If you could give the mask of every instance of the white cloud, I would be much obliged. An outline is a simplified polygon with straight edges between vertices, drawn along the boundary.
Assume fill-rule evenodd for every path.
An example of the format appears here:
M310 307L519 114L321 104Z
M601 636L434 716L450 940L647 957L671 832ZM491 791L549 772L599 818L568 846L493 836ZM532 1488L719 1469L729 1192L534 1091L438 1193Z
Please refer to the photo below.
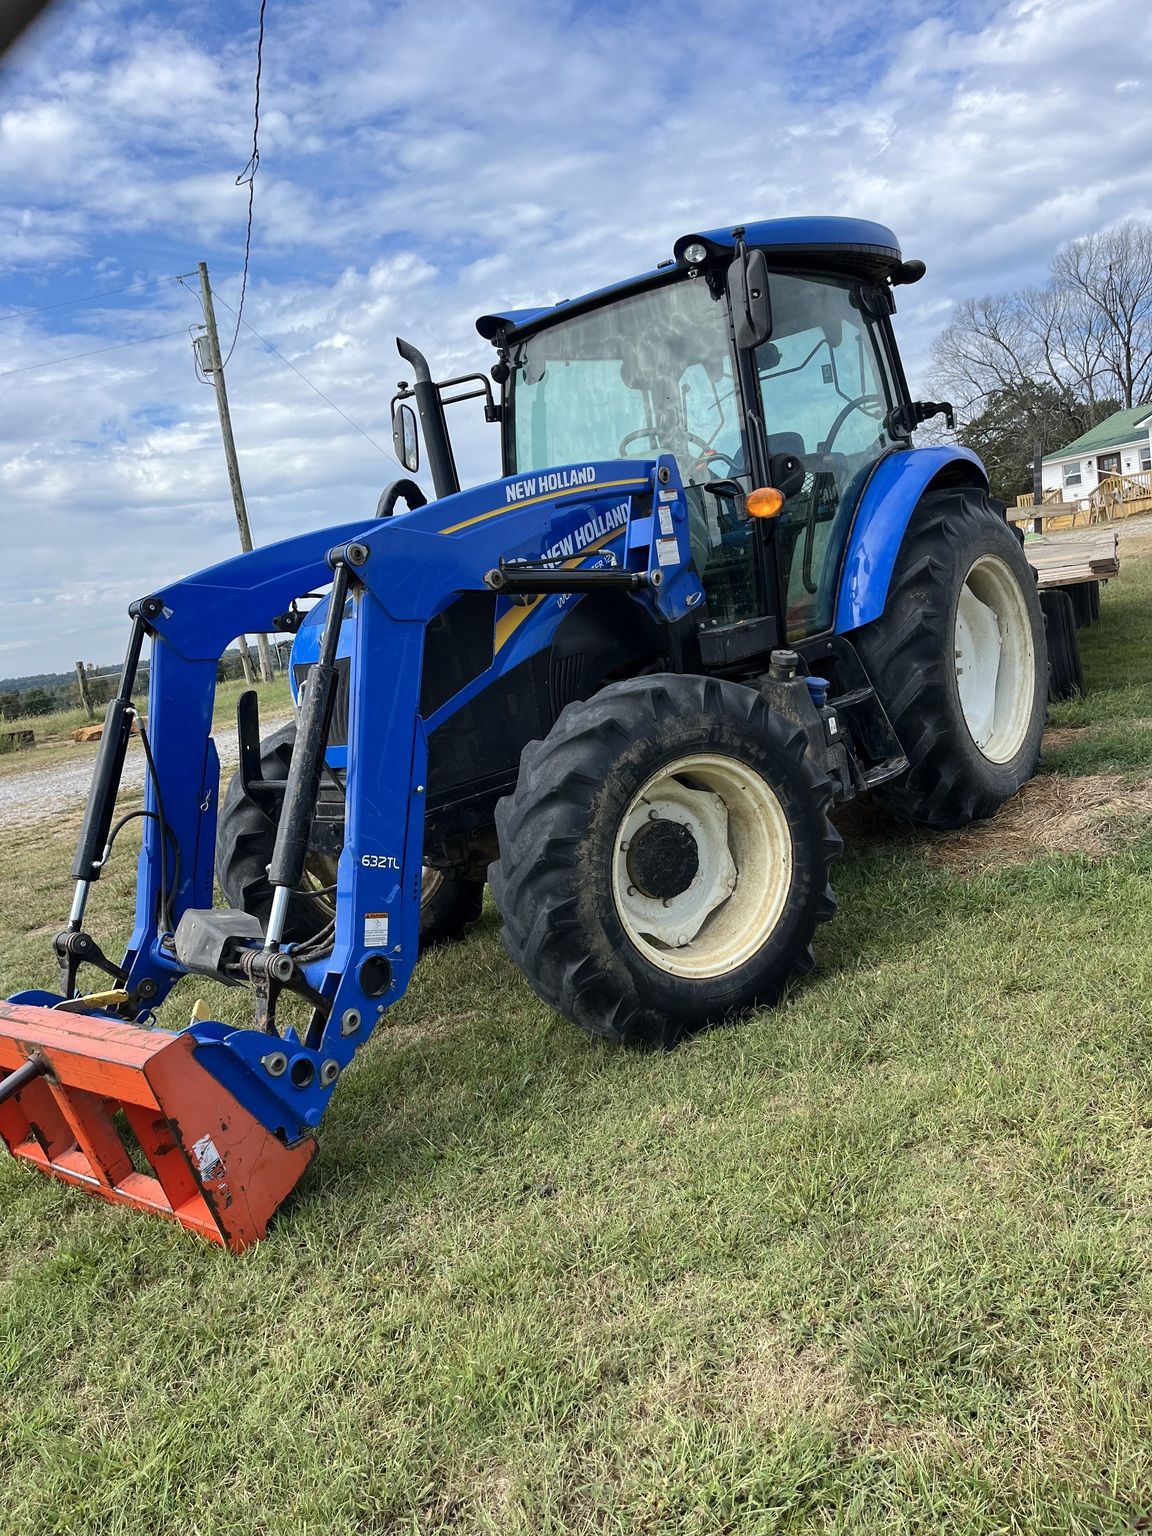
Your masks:
M557 0L464 7L446 0L283 0L269 8L253 262L245 317L386 448L388 400L404 370L393 348L397 331L424 346L437 369L459 373L488 363L472 321L483 310L560 299L652 265L685 230L800 211L856 214L889 223L930 274L901 297L900 333L913 375L956 298L1040 277L1053 249L1070 236L1152 209L1152 110L1140 74L1152 35L1144 0L966 0L964 7L907 0L864 12L842 0L803 13L737 0L576 9ZM107 0L83 0L38 26L0 83L0 296L19 309L209 262L221 297L235 304L247 198L234 181L250 150L255 3L229 8L230 33L213 33L214 16ZM128 597L232 552L235 534L210 390L194 379L189 343L182 336L0 381L0 531L7 590L0 642L12 671L115 654ZM228 374L237 438L255 532L264 539L370 508L394 466L244 330ZM164 283L106 306L56 310L0 325L0 371L195 324L194 294ZM463 472L485 478L497 471L495 434L468 405L452 417Z

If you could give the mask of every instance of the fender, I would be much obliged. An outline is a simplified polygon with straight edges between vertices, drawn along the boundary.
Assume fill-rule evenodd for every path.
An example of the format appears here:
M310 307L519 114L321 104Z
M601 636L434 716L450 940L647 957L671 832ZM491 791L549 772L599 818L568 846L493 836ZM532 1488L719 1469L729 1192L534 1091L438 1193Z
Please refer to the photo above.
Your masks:
M950 465L971 466L976 475L966 476L987 488L987 474L977 454L961 445L907 449L890 454L878 464L858 504L842 570L834 627L836 633L846 633L877 619L884 610L898 551L915 508L931 481Z

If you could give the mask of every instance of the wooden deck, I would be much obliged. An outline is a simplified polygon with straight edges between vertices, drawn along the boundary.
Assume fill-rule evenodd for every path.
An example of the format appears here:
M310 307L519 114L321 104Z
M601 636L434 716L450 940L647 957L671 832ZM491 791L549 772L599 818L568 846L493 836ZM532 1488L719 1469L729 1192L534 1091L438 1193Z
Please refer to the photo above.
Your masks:
M1047 532L1062 528L1073 528L1080 524L1092 526L1152 512L1152 470L1137 473L1105 475L1095 489L1082 498L1066 501L1062 491L1047 491L1041 503L1035 504L1030 496L1018 496L1016 507L1009 512L1010 519L1019 524L1029 524L1035 532Z
M1119 575L1118 538L1114 527L1093 528L1026 538L1024 553L1037 574L1040 589L1111 579Z

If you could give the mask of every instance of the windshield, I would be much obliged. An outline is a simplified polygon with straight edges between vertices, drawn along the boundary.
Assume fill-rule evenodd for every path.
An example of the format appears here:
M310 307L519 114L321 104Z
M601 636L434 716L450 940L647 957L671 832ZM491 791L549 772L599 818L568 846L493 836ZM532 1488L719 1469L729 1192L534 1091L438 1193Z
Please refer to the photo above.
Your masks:
M512 471L520 472L593 459L651 458L661 451L675 454L685 483L703 482L709 459L740 454L741 438L724 307L700 277L671 283L557 324L519 343L513 351L510 390Z
M508 396L511 473L623 456L649 460L665 451L675 455L688 496L691 549L714 623L732 623L757 616L761 610L755 540L742 501L708 495L703 488L718 479L743 477L746 461L725 308L700 277L675 281L559 323L518 343L512 352Z

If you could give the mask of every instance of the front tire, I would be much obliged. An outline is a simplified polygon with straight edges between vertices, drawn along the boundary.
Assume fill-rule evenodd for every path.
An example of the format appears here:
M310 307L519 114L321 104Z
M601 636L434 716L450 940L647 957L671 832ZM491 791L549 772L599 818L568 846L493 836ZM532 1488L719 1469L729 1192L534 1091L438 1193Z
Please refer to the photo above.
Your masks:
M221 802L218 822L216 862L217 877L230 907L257 916L266 925L272 908L273 890L266 873L275 842L276 824L264 809L245 794L239 774L234 776ZM421 892L420 939L421 950L460 939L468 925L481 916L485 881L424 865ZM284 937L288 943L306 943L315 937L334 917L334 899L330 890L336 879L336 859L309 853L305 868L307 888L291 895ZM296 738L296 723L290 720L261 742L261 768L266 779L286 779Z
M779 998L792 977L811 971L813 932L835 912L827 875L842 846L827 817L832 788L809 760L804 734L772 712L756 690L713 678L661 674L618 683L564 709L547 738L524 748L516 791L496 808L500 855L488 879L503 918L505 947L539 996L591 1035L631 1045L669 1045L692 1030Z
M875 791L876 799L901 820L937 828L956 828L992 815L1035 773L1045 721L1048 671L1043 620L1034 577L1019 540L986 494L975 488L930 491L921 501L903 538L883 615L851 636L910 762L906 774Z

